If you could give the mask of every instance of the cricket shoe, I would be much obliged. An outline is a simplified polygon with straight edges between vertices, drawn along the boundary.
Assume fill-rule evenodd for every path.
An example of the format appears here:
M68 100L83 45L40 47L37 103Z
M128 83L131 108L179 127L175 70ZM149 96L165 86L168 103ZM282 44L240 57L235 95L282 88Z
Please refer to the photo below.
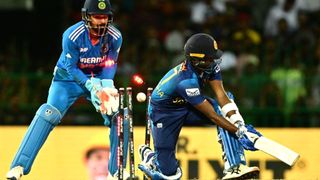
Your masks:
M140 164L145 166L149 169L151 169L155 170L156 168L155 164L154 163L154 158L155 160L154 154L155 154L151 149L149 146L145 145L140 145L139 148L139 156L142 162Z
M6 176L7 180L20 180L23 175L23 167L21 166L17 166L13 168L6 174Z
M119 179L118 176L118 169L114 175L112 175L109 171L107 178L107 180L118 180ZM129 180L130 179L130 175L124 168L123 173L123 180Z
M258 167L249 167L245 165L241 164L236 166L235 166L231 168L226 171L222 180L238 180L253 179L257 179L259 176L259 171L260 171Z

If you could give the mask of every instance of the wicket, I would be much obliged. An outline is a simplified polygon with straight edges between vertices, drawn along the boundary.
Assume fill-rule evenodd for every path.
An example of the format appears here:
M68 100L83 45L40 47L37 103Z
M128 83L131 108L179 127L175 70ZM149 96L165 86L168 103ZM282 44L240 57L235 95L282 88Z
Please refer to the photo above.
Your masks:
M127 87L126 89L127 101L128 111L128 115L126 119L128 119L129 125L129 144L130 162L130 179L134 179L135 178L135 174L134 151L134 137L133 126L132 103L132 89L131 87Z
M123 147L124 139L123 129L124 113L124 88L119 88L119 114L117 118L117 133L119 142L118 145L117 151L118 157L117 162L118 160L118 179L121 180L123 179L123 155L124 145Z
M118 146L117 152L118 156L117 162L118 168L118 179L121 180L123 179L123 173L124 169L123 167L124 139L124 125L123 127L124 120L127 120L129 125L129 145L130 175L130 179L136 179L135 174L134 151L134 139L133 116L132 93L132 87L127 87L126 89L120 86L119 91L119 115L117 118L117 133L119 141ZM146 127L145 140L145 144L149 146L150 144L151 124L150 119L148 113L148 105L151 98L151 94L153 90L150 86L147 90L147 97L146 120ZM125 116L124 111L125 103L126 103L128 110L128 114L126 115ZM145 177L144 175L144 179L148 179Z
M149 87L147 90L147 99L146 114L146 123L145 138L145 144L148 146L150 146L150 142L151 130L151 122L148 112L149 103L151 99L151 94L153 90L153 88ZM145 180L149 179L145 176L143 176L143 179Z
M148 112L148 106L149 102L151 99L151 94L153 90L153 88L149 87L147 90L147 101L146 116L146 124L145 139L145 144L149 146L150 146L150 140L151 128L151 124Z

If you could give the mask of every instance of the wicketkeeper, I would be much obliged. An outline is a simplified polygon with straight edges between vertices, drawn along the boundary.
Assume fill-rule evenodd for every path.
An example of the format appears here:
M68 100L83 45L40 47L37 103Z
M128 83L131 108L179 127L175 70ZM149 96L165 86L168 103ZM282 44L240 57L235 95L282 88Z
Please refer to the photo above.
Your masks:
M117 90L114 86L113 80L117 67L117 62L118 56L122 43L122 36L119 30L111 24L113 19L113 15L109 0L86 0L82 9L82 20L68 28L64 33L62 39L62 52L54 70L54 76L49 91L47 102L40 106L27 131L21 144L11 165L11 169L7 174L7 179L18 180L23 175L27 175L30 171L37 154L49 135L52 129L57 126L70 107L79 97L83 96L92 102L96 111L102 114L105 125L111 128L109 137L110 139L110 159L108 167L109 171L109 178L117 177L117 147L118 141L116 123L115 119L119 104ZM124 167L126 163L126 159L128 142L128 123L124 120ZM124 177L128 178L128 173L124 172Z

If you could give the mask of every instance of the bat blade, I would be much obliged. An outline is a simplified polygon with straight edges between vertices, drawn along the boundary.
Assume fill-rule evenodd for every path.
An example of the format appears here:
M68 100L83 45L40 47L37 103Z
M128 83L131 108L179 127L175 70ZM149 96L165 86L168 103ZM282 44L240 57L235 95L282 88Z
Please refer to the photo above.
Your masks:
M276 158L291 166L293 166L298 159L299 159L300 155L292 150L274 141L263 136L262 136L255 142L254 147Z

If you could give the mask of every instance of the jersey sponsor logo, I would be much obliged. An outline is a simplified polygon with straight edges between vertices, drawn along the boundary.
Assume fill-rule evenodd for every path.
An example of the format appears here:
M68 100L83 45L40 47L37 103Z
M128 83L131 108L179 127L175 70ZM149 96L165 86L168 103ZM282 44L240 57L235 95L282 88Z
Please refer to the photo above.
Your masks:
M97 64L102 62L103 60L103 58L99 57L91 57L89 58L80 58L80 63L93 64Z
M78 64L78 66L80 69L89 68L104 67L113 68L116 63L117 62L111 59L107 59L105 55L104 57L98 57L84 58L80 58L80 60Z
M163 124L162 123L158 123L156 124L157 128L162 128L163 126Z
M214 72L217 73L220 71L220 66L218 65L217 64L214 68Z
M187 95L193 97L191 96L196 96L200 95L200 91L199 88L189 88L191 89L186 89L186 93Z
M82 48L80 48L80 52L84 52L88 51L88 48L86 47Z
M178 105L182 105L186 104L186 101L183 99L179 97L175 97L177 98L172 99L172 103Z

